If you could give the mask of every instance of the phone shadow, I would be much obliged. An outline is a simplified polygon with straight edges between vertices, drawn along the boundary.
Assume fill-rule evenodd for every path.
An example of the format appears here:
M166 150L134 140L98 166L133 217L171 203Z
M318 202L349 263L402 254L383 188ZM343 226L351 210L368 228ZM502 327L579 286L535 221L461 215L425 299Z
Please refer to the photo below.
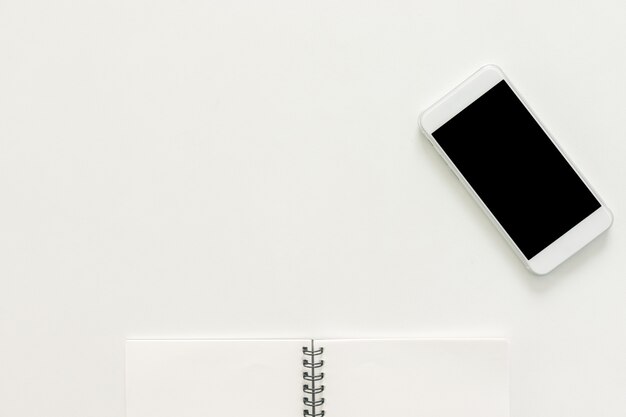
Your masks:
M569 279L583 279L587 274L579 272L589 270L609 244L611 233L610 229L600 235L563 263L546 275L537 275L525 268L523 264L517 257L500 234L460 183L452 171L448 169L446 165L423 132L418 128L416 134L416 149L430 155L428 159L431 163L429 169L433 169L436 174L448 179L450 183L458 183L460 203L465 204L468 210L474 213L476 220L491 230L493 238L501 241L502 245L501 255L508 257L517 264L509 275L517 275L522 279L532 292L539 293L547 292Z
M527 284L533 292L539 293L548 291L557 286L566 279L583 279L590 274L581 273L581 271L590 270L591 266L600 258L602 252L605 251L611 238L611 231L609 230L596 238L571 257L548 274L543 276L538 276L529 272L530 278L525 280Z

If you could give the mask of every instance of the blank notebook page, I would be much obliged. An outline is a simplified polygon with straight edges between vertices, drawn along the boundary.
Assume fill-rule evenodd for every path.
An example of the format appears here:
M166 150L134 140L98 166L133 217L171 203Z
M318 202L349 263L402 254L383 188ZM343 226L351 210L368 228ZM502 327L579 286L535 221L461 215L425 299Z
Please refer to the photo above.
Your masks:
M293 417L302 415L302 346L310 345L310 340L198 341L128 341L126 345L126 417L253 417Z
M508 352L507 341L494 339L440 339L416 339L411 340L315 340L315 346L323 346L325 398L324 408L327 416L391 417L509 417Z

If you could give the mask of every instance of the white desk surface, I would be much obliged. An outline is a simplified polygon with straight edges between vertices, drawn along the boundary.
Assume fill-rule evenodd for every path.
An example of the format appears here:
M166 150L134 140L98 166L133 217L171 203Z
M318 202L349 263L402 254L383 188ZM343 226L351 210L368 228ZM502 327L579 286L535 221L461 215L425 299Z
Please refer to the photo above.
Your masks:
M575 2L517 1L308 1L94 0L86 1L4 0L0 12L0 416L123 417L124 340L129 337L318 337L503 336L511 339L512 417L582 416L624 416L626 412L626 98L626 4L623 0ZM613 229L551 275L541 278L530 275L417 129L417 114L484 63L499 63L615 213Z

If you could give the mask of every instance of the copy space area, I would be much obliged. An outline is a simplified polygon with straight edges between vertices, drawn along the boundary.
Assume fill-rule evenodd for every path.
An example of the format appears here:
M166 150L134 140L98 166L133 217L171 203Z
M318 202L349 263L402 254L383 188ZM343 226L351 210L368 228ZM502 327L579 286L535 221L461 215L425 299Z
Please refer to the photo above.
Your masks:
M124 417L124 342L130 338L298 338L501 337L510 339L511 416L623 417L626 413L626 256L626 123L625 1L592 2L416 0L365 1L243 0L3 0L0 4L0 415L15 417ZM565 151L615 213L613 228L553 273L543 278L531 276L418 130L417 115L479 67L489 61L500 65Z

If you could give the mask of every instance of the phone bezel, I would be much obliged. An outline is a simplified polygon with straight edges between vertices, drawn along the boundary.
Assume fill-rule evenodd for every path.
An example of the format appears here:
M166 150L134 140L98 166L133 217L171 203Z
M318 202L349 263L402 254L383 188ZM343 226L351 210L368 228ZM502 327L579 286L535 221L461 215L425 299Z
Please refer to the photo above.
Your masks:
M482 67L467 79L420 115L419 120L420 128L436 150L504 237L527 268L536 274L541 275L547 274L611 226L613 219L612 214L584 177L560 147L553 137L507 78L501 69L495 65L491 64ZM509 86L566 160L578 175L602 206L536 255L528 260L478 195L433 137L432 133L502 80Z

